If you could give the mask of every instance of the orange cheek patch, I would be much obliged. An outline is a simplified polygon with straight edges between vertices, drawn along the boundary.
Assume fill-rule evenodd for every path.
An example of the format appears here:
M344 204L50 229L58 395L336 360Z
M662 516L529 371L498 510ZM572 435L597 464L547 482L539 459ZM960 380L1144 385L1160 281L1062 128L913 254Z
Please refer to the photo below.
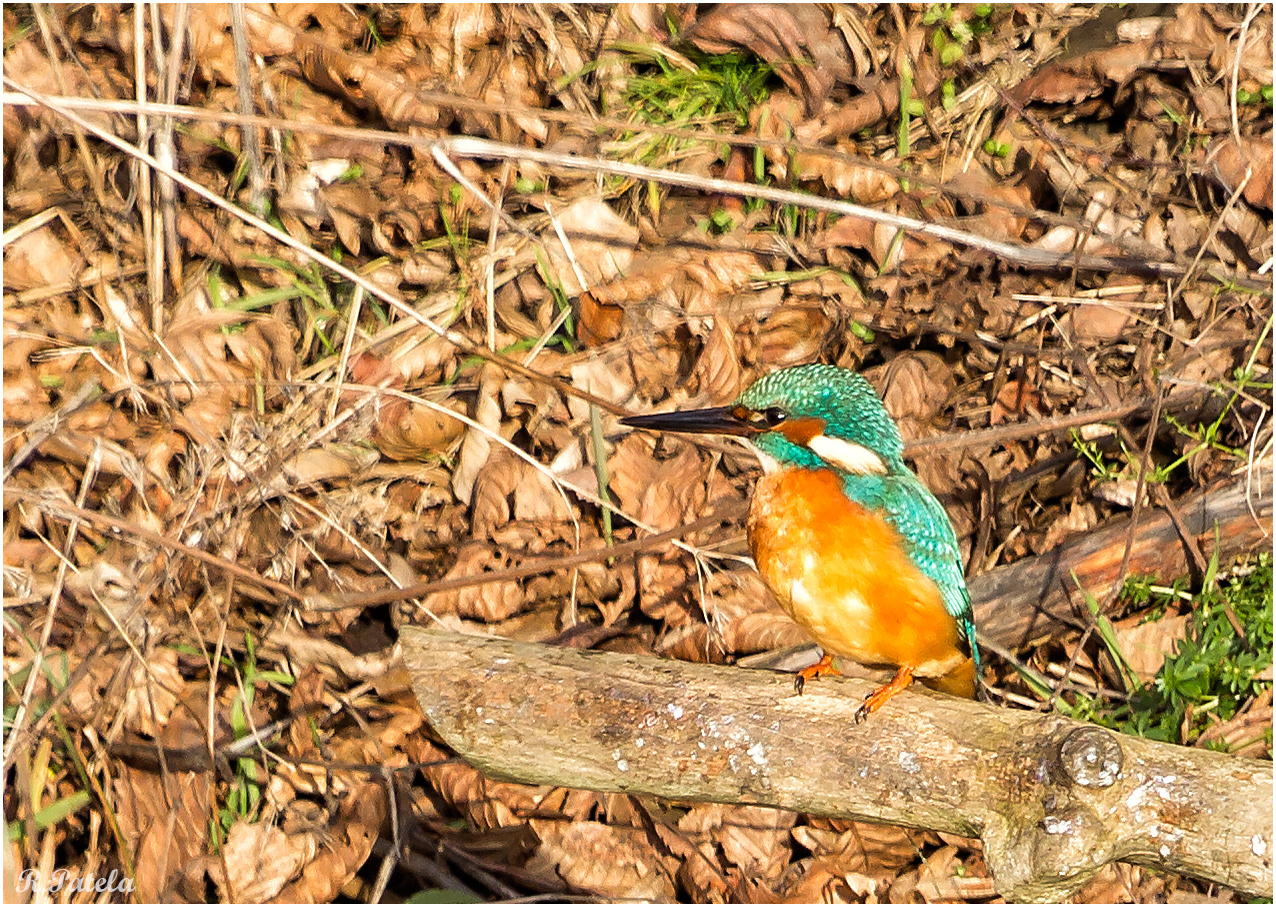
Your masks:
M813 437L823 434L826 424L824 420L812 417L786 420L775 429L783 434L787 439L798 445L806 447Z

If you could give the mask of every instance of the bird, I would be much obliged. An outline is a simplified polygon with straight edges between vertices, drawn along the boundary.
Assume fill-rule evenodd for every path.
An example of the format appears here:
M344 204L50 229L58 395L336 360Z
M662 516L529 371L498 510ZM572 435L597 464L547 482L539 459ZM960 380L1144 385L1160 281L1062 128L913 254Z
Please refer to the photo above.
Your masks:
M752 494L745 528L757 570L785 612L822 647L821 661L798 672L795 684L799 694L808 680L837 672L833 658L842 656L864 665L895 667L893 679L870 694L853 716L859 724L917 678L936 690L975 699L982 667L974 620L955 532L944 508L905 462L901 434L870 382L851 369L825 364L803 364L771 372L754 382L729 406L625 417L621 423L633 428L670 432L729 435L743 439L759 458L763 471Z

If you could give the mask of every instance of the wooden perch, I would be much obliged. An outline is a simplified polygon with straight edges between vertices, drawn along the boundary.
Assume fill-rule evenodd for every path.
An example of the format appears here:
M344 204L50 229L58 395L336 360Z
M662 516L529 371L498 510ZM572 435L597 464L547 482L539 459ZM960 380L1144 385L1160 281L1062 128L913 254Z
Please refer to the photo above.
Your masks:
M858 727L851 717L871 685L847 678L823 678L796 696L790 676L627 655L550 647L405 627L400 639L416 696L437 733L463 758L489 775L525 783L651 795L677 800L760 805L823 815L980 836L999 891L1009 901L1050 901L1066 897L1108 862L1121 860L1218 882L1246 894L1270 899L1272 888L1272 763L1146 741L1051 715L1005 710L912 687Z

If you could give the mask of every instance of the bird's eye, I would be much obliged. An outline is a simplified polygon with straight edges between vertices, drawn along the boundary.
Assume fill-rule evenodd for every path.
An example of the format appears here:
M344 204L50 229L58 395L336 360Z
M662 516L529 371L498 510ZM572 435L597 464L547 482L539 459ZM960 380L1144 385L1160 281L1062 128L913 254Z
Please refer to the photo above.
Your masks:
M749 409L743 406L736 406L731 413L734 418L746 424L755 431L763 432L773 429L786 419L786 414L779 406L773 406L758 410Z

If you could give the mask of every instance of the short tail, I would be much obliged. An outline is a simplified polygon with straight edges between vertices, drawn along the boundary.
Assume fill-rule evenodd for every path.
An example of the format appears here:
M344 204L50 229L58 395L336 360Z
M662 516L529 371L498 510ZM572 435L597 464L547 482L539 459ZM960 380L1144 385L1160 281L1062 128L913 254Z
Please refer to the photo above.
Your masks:
M961 693L954 694L976 699L983 699L983 687L981 681L983 670L982 654L978 645L977 634L972 612L967 604L967 611L958 619L959 625L959 640L961 647L973 661L968 665L963 665L951 673L955 675L964 672L969 668L971 676L971 694Z
M977 687L976 668L974 659L968 658L956 668L943 676L932 678L922 678L923 682L932 689L952 695L972 699L976 698Z

